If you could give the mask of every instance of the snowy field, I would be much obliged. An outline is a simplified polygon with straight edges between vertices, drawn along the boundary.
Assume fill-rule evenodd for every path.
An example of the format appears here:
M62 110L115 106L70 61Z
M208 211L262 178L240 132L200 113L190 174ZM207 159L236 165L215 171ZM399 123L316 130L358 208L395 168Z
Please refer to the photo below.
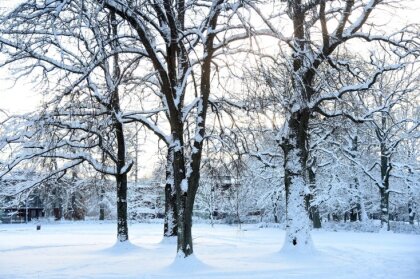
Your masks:
M390 278L394 279L411 278L416 279L420 278L420 235L385 233L361 233L316 231L312 234L317 250L314 254L288 255L280 252L284 235L284 230L269 228L259 228L249 225L240 230L236 227L224 225L216 225L213 229L210 225L200 224L193 226L196 258L188 261L175 261L175 243L161 243L162 224L136 224L130 226L131 247L112 247L115 242L115 225L110 223L73 223L55 224L43 224L41 231L36 231L33 224L0 225L0 278L137 278L141 279L164 278L172 279L183 278L230 278L234 279L293 278Z

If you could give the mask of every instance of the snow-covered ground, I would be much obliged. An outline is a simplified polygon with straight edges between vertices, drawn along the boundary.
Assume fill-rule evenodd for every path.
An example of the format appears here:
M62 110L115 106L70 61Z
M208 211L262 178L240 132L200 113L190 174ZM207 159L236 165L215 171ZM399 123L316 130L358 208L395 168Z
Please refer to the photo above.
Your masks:
M236 227L217 224L214 228L205 224L196 224L193 228L196 258L186 261L175 261L175 243L161 243L162 224L135 224L130 226L131 245L124 247L115 247L115 225L110 223L80 223L44 224L41 230L37 232L34 224L0 225L0 278L145 278L149 279L164 278L172 279L183 278L230 278L234 279L293 278L390 278L394 279L411 278L416 279L420 278L420 235L414 235L387 233L365 233L313 231L313 239L317 249L314 254L290 255L279 252L284 238L284 230L269 228L259 228L249 225L240 230Z

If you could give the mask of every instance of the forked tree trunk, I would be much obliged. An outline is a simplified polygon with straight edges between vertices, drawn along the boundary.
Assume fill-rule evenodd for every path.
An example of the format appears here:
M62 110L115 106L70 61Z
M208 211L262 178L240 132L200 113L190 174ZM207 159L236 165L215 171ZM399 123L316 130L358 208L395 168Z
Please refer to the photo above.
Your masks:
M191 232L191 222L189 217L187 208L188 190L188 184L186 176L185 164L185 160L183 152L183 130L182 123L178 123L178 132L173 132L174 147L173 156L173 180L176 192L176 202L177 224L177 252L179 257L186 257L192 254L193 250Z
M312 242L310 234L310 222L307 210L305 204L305 188L307 187L305 178L307 155L307 133L310 111L308 110L293 112L288 122L288 134L285 139L282 146L284 153L285 184L286 194L286 237L283 250L293 250L295 251L307 249L312 249Z
M193 182L198 179L198 173L192 172L188 180L181 171L180 173L173 175L180 178L174 180L176 181L183 177L180 183L175 182L175 185L178 188L176 192L176 197L177 229L177 246L178 256L183 258L189 256L193 254L192 224L192 219L193 209L197 185ZM178 154L182 156L177 160L185 162L183 155L175 153L175 161L176 163ZM184 188L187 187L187 190Z
M208 35L204 48L205 58L201 66L201 81L200 85L201 99L197 105L198 112L196 120L196 134L193 145L193 150L187 172L186 162L182 148L183 146L183 129L182 120L176 125L172 125L176 133L174 140L179 139L181 150L174 150L174 177L176 193L176 198L178 222L178 255L185 257L193 254L192 227L192 219L194 203L199 184L201 159L203 147L203 141L205 133L205 127L211 79L210 80L212 56L214 52L213 43L215 36L215 32ZM221 10L216 8L215 12L209 20L211 29L215 31L217 24L217 20Z
M186 170L185 163L186 161L182 150L183 142L182 138L180 137L173 136L174 139L180 143L180 148L174 147L174 159L173 163L174 175L174 183L176 191L176 197L177 229L177 249L179 257L187 257L193 254L192 227L192 219L194 203L199 184L202 146L202 141L194 141L194 149L188 171ZM204 120L200 124L199 135L204 139L204 124L206 112L204 108L201 114L200 112L198 117ZM208 107L205 102L202 107Z
M193 253L192 232L191 230L192 226L192 211L188 205L188 193L178 189L176 196L177 212L177 249L179 257L187 257Z

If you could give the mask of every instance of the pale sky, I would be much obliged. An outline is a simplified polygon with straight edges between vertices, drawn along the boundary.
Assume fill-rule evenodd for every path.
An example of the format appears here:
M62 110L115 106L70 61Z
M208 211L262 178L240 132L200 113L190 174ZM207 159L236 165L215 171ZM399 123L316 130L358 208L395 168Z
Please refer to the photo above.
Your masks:
M19 114L34 111L41 104L42 98L41 96L32 85L30 78L22 79L13 87L13 75L8 70L8 68L0 69L0 109L5 111L10 114ZM392 16L388 11L384 16L375 15L376 20L381 23L392 29L396 29L399 27L408 23L415 23L420 24L420 0L416 0L412 2L410 9L402 11L397 9ZM152 152L149 148L142 155L144 163L140 162L141 167L145 168L143 174L150 173L153 168L155 160L153 158L156 151L156 146L155 144ZM0 10L4 10L3 8L15 5L22 0L0 0ZM153 136L147 140L155 142ZM0 114L0 120L4 119L4 115ZM146 145L152 145L150 143Z
M4 110L12 114L17 114L32 111L41 103L42 98L33 87L29 78L20 80L15 86L13 81L14 77L8 70L7 68L0 69L0 109ZM391 15L387 12L385 16L376 16L376 21L389 26L393 29L408 23L415 23L420 24L420 0L412 0L412 2L409 9L403 11L399 10L393 11L394 15ZM7 7L13 6L22 1L23 0L0 0L0 9L3 9Z

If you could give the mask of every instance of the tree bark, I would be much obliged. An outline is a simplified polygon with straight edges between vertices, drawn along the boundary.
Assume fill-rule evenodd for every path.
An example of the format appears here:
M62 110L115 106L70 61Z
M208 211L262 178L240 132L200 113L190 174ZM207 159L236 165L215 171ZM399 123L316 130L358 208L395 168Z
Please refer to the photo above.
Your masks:
M376 134L381 135L380 142L381 170L381 180L382 184L379 188L380 192L380 213L381 225L382 229L390 230L389 217L389 181L391 169L392 167L390 163L389 151L386 144L386 140L385 136L380 133ZM386 116L383 112L381 118L382 126L382 130L386 130Z
M129 237L128 238L128 233L127 210L127 174L123 174L121 175L116 175L117 189L117 238L119 242L128 241Z
M313 227L314 228L319 229L317 228L321 228L321 223L319 211L318 206L316 205L311 204L311 203L313 199L314 198L313 193L316 187L316 174L313 170L311 166L308 166L308 171L309 187L310 193L306 195L307 202L306 200L307 206L306 208L309 212L309 216L312 221Z
M360 191L359 180L357 176L354 179L354 186L357 196L358 202L357 206L358 214L358 220L362 221L363 222L368 220L368 217L365 208L362 191ZM352 135L351 136L351 149L353 152L357 152L358 148L358 141L357 130L353 131L351 131ZM352 164L354 171L356 171L356 167L354 163ZM356 158L356 154L351 154L352 158Z
M176 191L176 200L177 226L177 249L179 257L187 257L193 253L193 249L191 231L191 224L192 226L191 217L189 214L187 206L188 198L188 190L184 187L188 187L188 183L186 179L185 162L183 151L183 141L182 137L176 136L173 136L175 144L174 151L174 159L173 163L174 175L174 183Z
M208 101L210 93L211 76L211 64L214 51L213 46L213 42L215 37L215 33L209 33L204 46L204 54L205 58L202 63L201 70L201 79L200 88L201 98L197 105L198 111L196 121L196 136L194 139L193 150L188 168L188 175L186 172L186 161L182 152L175 150L174 155L174 177L177 200L178 232L178 254L187 257L193 253L192 230L192 219L195 197L199 186L200 174L200 169L203 147L203 142L205 134L205 127L208 105ZM182 121L179 119L179 124L175 126L176 135L173 140L179 139L180 143L181 151L183 146L183 128ZM209 20L209 26L212 31L216 29L218 17L220 13L219 6ZM182 189L182 181L184 178L188 189ZM217 5L223 4L219 0Z
M117 237L120 242L128 241L127 202L127 174L130 169L124 169L126 166L126 153L125 140L123 128L123 124L116 119L114 119L115 123L114 125L117 142L117 175L115 175L117 184ZM118 91L116 90L113 96L113 106L117 114L119 111L119 100Z
M121 110L120 105L119 92L117 84L113 84L114 90L111 95L111 106L113 113L114 128L117 144L117 160L116 164L117 170L117 174L115 175L117 184L117 238L119 242L128 241L127 202L127 174L130 170L131 166L126 169L126 150L123 123L119 120L118 116ZM116 83L122 73L119 66L119 55L114 53L113 58L114 59L112 72L113 83ZM110 12L111 28L111 33L113 37L117 37L118 32L117 27L116 12L111 10ZM118 46L118 42L114 39L112 46L115 50Z
M176 196L174 187L173 166L172 167L173 161L173 152L172 148L168 148L167 160L166 171L165 197L165 205L164 228L164 237L172 237L177 236L177 222L176 201Z
M101 185L100 194L100 203L99 216L99 220L104 220L105 218L105 209L104 200L105 192L103 188L102 187Z
M414 225L414 222L416 214L415 209L416 207L414 202L412 201L411 200L408 204L408 208L409 222L412 225Z
M318 229L322 227L322 225L319 210L317 206L313 206L311 209L311 213L313 225L313 228Z
M273 211L274 221L275 223L279 223L280 222L279 219L278 214L279 206L280 196L276 191L274 194L274 200Z
M310 112L307 110L294 111L288 121L288 134L284 141L282 146L284 153L285 185L286 193L286 237L283 249L290 250L302 250L302 248L312 248L312 241L310 235L310 222L307 210L305 204L305 188L307 187L305 179L306 163L308 155L307 146L307 132Z
M380 202L380 206L381 212L380 216L381 222L381 226L382 228L387 230L388 231L390 230L389 217L389 192L386 191L388 190L384 188L380 188L380 197L381 195Z

